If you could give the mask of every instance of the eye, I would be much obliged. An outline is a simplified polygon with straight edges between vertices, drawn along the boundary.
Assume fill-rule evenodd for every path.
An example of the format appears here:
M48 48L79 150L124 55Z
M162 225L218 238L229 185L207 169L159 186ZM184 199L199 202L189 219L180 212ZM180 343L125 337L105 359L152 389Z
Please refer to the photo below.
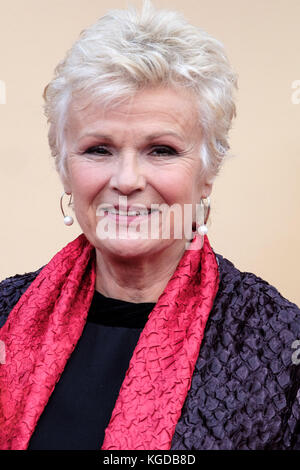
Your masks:
M106 146L102 146L102 145L100 146L94 146L89 148L84 152L88 154L105 155L110 155L111 153Z
M156 146L152 147L151 152L153 154L158 156L171 155L178 155L178 154L177 150L172 147L163 145L158 145L160 146Z

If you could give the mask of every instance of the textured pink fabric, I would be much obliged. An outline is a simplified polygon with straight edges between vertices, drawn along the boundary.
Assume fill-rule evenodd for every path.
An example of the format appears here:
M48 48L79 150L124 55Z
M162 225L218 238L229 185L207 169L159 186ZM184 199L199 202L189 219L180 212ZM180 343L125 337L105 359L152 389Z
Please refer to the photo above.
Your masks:
M204 332L205 325L217 291L219 279L216 258L205 235L203 248L186 251L152 312L140 337L121 388L105 437L102 449L169 449L178 419L189 388ZM47 403L82 333L95 289L95 250L82 233L58 253L42 270L17 303L0 332L0 338L6 345L6 364L0 364L0 449L26 450L37 422ZM199 243L199 237L192 242L195 249Z
M94 292L95 280L95 257L91 256L93 248L83 234L56 254L37 276L11 312L5 324L0 331L0 339L5 342L6 356L6 364L0 365L0 449L22 450L26 449L37 422L73 350L81 335Z
M205 235L203 249L186 250L176 270L149 316L148 320L141 334L130 363L108 426L106 432L102 450L170 450L173 435L187 394L190 387L196 361L198 357L206 323L218 289L219 277L217 261ZM200 237L193 239L193 248L200 244Z

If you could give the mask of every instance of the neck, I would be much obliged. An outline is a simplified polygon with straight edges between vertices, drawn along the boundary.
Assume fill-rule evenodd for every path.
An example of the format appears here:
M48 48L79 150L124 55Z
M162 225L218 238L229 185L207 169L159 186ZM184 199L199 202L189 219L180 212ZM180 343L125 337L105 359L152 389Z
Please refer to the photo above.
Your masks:
M97 264L96 279L96 290L107 297L115 298L134 303L151 302L156 303L176 269L179 262L185 251L185 246L181 243L166 249L161 252L135 258L118 258L106 252L102 252L96 248L96 260Z

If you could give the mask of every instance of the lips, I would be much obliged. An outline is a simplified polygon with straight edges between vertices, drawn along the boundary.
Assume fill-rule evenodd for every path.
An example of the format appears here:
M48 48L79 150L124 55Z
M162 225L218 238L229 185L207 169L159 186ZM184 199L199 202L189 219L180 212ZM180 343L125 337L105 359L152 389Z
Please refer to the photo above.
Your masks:
M124 207L116 205L115 206L111 206L103 209L105 213L113 214L115 215L133 217L142 216L146 216L150 214L158 211L160 209L154 208L149 208L143 205L138 206L134 206L132 205L129 207L124 206Z

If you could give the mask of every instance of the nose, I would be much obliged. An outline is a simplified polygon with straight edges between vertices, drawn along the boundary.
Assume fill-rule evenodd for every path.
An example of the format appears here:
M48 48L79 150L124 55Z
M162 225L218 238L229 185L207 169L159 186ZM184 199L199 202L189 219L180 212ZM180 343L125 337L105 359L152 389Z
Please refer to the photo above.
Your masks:
M121 193L126 195L130 194L135 191L140 191L145 189L146 185L146 180L144 175L142 174L140 165L134 152L129 152L124 155L120 156L118 163L117 161L116 169L110 180L110 188L116 190Z

